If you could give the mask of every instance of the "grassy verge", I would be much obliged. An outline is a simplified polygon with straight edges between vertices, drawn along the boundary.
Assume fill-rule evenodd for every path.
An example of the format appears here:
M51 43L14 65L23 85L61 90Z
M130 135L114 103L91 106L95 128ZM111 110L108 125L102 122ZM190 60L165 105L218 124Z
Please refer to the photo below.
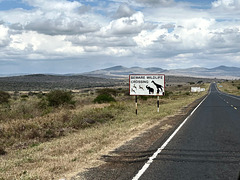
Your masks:
M240 80L235 80L233 81L226 81L222 83L218 84L218 88L222 91L227 93L240 96Z
M109 104L92 104L93 97L76 97L76 108L72 109L60 108L56 109L45 115L37 115L33 118L22 118L9 121L1 121L0 127L10 134L5 140L1 142L5 147L7 154L0 156L0 179L50 179L67 178L73 176L78 172L88 168L100 165L103 162L99 160L100 156L116 148L125 142L135 137L145 130L157 123L164 117L177 113L182 107L187 105L204 95L204 92L195 94L189 93L189 87L173 87L174 91L169 89L172 93L168 96L160 99L160 112L157 114L156 102L156 98L139 99L139 113L136 117L135 110L134 97L119 95L116 102ZM38 132L31 137L28 133L34 130ZM51 130L47 134L47 130Z

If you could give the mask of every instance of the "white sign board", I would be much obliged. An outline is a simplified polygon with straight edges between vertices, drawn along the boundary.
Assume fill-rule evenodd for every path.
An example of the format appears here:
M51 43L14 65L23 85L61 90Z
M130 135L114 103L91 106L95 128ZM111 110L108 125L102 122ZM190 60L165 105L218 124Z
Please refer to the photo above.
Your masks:
M133 75L129 75L129 87L130 95L145 95L156 96L160 96L164 95L165 89L165 75L161 74L131 74Z

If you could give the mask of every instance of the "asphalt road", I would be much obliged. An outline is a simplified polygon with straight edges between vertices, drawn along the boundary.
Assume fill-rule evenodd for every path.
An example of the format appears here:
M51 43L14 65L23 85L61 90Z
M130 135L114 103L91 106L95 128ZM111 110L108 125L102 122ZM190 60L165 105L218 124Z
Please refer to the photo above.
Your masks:
M191 116L187 119L185 123L167 144L165 147L159 149L156 156L143 167L135 177L135 179L146 180L206 180L208 179L215 180L219 179L224 180L234 180L239 178L240 166L240 97L230 95L219 92L215 84L212 83L209 94L202 103ZM159 145L160 148L163 145Z

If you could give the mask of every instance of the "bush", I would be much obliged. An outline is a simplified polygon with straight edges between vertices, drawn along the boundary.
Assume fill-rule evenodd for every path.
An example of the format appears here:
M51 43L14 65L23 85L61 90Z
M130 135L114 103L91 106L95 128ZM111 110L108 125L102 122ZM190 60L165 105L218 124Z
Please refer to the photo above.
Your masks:
M107 94L115 96L117 96L117 90L108 88L103 88L105 89L98 89L97 92L99 95L103 94Z
M0 91L0 104L7 103L9 102L9 98L11 97L9 93L2 91Z
M72 100L73 98L73 96L71 92L64 91L60 90L55 90L53 91L52 91L46 95L47 101L48 101L48 105L51 106L57 107L61 105L67 104L71 104L73 105L76 103Z
M116 102L116 100L109 94L100 94L94 99L94 103L105 103L112 102Z
M21 95L21 98L28 98L29 96L25 94L26 95Z

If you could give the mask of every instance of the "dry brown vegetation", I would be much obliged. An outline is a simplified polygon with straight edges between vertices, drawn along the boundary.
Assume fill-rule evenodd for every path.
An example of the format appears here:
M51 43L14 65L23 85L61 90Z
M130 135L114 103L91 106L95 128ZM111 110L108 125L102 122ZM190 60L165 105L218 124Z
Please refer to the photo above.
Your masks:
M232 81L226 81L219 84L218 83L218 88L222 91L227 93L240 96L240 80L234 80Z
M152 126L163 118L178 112L181 108L207 93L189 93L190 86L168 86L166 96L160 99L160 113L157 113L156 104L156 98L139 98L139 115L135 116L134 97L128 96L126 89L118 89L110 92L116 92L115 96L116 102L101 104L95 104L93 101L97 94L81 93L74 94L75 105L67 104L57 107L53 107L46 104L44 95L36 94L32 96L20 96L11 98L10 103L0 105L0 166L0 179L57 179L62 177L68 178L87 168L100 165L102 162L98 160L101 154L107 154L108 150L112 150ZM206 88L209 85L201 85Z

